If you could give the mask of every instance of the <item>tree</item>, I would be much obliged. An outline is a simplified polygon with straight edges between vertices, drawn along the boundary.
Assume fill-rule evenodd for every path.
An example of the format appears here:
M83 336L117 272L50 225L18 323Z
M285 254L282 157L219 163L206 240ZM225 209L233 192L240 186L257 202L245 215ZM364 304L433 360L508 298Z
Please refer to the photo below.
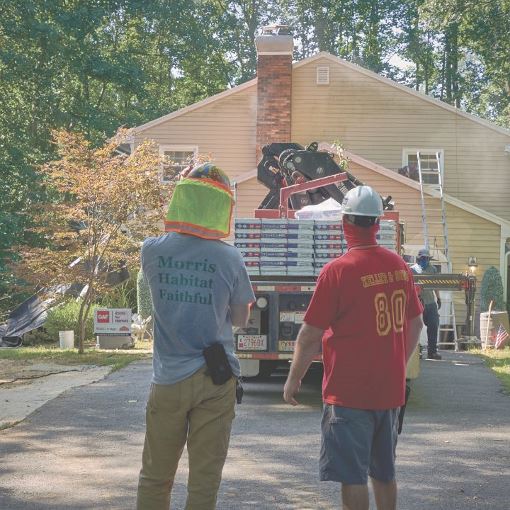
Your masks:
M442 74L440 86L440 98L466 110L506 126L510 125L510 36L510 0L423 0L421 11L429 26L438 31L441 48L441 60Z
M161 219L162 191L159 175L159 156L153 144L145 142L137 146L131 155L120 154L115 150L125 140L129 133L123 130L99 148L94 148L83 134L60 131L54 133L54 140L59 158L41 167L41 178L54 195L53 200L39 209L35 214L38 225L34 230L46 240L46 247L19 247L22 261L14 267L18 274L45 293L54 293L56 289L78 284L83 287L79 316L79 353L83 352L85 336L85 324L93 303L99 294L107 288L110 275L125 267L132 268L138 266L140 243L147 235L158 233L157 221Z
M480 292L481 296L480 305L480 311L485 312L489 310L489 306L492 300L493 304L492 309L501 311L505 310L504 295L501 275L496 267L492 266L485 271L482 280Z

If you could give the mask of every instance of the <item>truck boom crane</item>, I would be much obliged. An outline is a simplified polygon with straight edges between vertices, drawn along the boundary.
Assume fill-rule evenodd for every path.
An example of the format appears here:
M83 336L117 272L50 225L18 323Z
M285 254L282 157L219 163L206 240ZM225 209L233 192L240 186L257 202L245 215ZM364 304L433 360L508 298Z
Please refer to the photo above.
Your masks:
M260 205L258 209L277 209L279 205L281 188L338 174L344 173L348 179L294 195L290 198L291 209L298 210L307 205L318 204L331 197L341 204L346 193L357 186L364 185L361 181L337 164L332 153L319 151L317 142L313 142L305 148L298 143L271 143L262 148L262 158L257 167L257 179L270 190ZM393 210L392 196L383 198L383 206L385 210Z

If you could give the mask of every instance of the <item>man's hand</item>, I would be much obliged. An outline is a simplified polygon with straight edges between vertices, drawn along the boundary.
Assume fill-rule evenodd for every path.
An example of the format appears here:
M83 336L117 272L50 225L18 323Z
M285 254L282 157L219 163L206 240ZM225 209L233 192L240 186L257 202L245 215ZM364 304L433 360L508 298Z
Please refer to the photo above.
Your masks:
M297 400L295 399L295 395L299 392L301 385L301 380L295 380L288 378L285 384L284 388L283 397L286 403L295 406L299 404Z
M286 402L294 406L299 405L294 396L299 392L301 384L301 380L306 373L315 356L320 352L321 341L323 333L322 329L304 323L299 332L296 340L295 349L288 377L284 387L283 397Z
M438 311L441 307L441 300L438 296L437 298L437 305Z

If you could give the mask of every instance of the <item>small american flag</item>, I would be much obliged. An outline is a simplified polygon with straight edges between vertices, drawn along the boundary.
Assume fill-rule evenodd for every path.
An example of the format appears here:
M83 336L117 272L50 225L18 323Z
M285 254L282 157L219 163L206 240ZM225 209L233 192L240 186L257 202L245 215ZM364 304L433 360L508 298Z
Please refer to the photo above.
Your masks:
M500 323L495 339L495 348L497 349L504 346L509 336L509 334L505 328Z

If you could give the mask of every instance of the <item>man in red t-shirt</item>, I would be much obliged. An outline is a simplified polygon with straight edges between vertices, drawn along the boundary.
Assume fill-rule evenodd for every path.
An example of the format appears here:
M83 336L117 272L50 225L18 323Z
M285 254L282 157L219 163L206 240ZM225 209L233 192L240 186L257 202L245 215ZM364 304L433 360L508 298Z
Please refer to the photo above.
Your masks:
M321 346L324 363L322 437L320 465L320 479L326 481L342 482L343 510L369 510L367 480L371 477L378 510L396 510L395 454L399 408L404 404L406 363L417 345L422 327L422 307L417 296L412 275L402 258L397 254L377 245L376 237L383 208L381 197L369 186L360 186L347 193L342 205L344 235L347 241L348 253L326 265L319 276L316 288L297 339L293 362L284 390L284 398L287 403L297 405L295 397L300 388L301 380Z

